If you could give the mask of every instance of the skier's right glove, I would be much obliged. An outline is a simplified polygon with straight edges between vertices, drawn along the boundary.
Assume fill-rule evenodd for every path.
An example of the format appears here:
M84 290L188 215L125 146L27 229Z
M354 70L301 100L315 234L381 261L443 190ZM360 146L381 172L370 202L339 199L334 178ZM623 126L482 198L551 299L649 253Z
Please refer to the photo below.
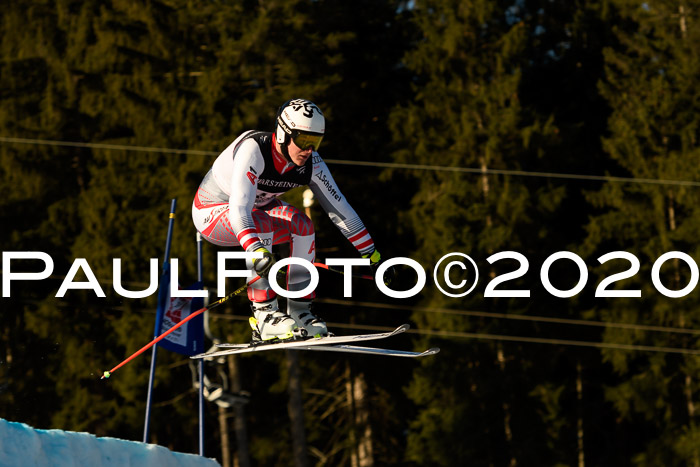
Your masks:
M365 255L362 257L370 259L370 265L375 275L377 270L382 263L381 254L375 249L371 255ZM397 273L394 266L391 266L384 271L383 277L385 285L389 286L393 282L396 280Z
M264 247L261 247L255 250L256 253L262 253L262 258L255 258L252 260L253 264L253 268L256 273L261 277L265 278L268 274L275 261L273 254Z

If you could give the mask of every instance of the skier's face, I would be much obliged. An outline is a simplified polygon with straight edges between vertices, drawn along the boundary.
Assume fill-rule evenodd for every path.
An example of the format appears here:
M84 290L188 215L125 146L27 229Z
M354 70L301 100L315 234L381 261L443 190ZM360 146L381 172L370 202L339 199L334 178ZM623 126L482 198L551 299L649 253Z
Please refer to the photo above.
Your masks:
M290 140L288 147L289 156L293 163L298 166L303 166L311 155L314 150L310 147L304 150L303 150L296 145L293 140Z

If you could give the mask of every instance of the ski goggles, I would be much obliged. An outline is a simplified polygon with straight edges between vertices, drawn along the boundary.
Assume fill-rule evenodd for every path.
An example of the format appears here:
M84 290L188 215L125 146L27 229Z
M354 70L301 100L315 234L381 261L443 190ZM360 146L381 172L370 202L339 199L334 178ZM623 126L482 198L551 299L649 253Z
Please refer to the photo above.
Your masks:
M293 140L296 146L303 150L306 150L313 147L313 150L318 151L320 145L323 138L323 135L315 133L310 133L298 132L297 134L292 136L292 140Z

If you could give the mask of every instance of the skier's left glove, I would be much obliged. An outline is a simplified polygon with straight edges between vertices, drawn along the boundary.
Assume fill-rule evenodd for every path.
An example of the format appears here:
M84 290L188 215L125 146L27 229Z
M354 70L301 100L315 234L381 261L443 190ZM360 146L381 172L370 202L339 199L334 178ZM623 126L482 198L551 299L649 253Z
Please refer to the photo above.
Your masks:
M370 265L375 275L377 270L383 261L382 261L380 253L375 249L372 254L363 255L363 258L370 258ZM391 266L385 270L383 277L385 285L389 286L393 282L396 280L397 275L396 270L394 266Z

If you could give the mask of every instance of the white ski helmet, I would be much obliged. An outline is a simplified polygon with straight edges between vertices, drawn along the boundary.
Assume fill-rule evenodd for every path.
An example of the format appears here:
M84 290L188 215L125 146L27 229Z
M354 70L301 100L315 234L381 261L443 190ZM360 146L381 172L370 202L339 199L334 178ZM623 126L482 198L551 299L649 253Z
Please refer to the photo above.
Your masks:
M302 149L312 148L317 151L325 132L325 119L320 109L313 102L303 99L292 99L283 104L277 113L275 133L277 143L281 145L285 151L290 138L294 141L296 145Z

